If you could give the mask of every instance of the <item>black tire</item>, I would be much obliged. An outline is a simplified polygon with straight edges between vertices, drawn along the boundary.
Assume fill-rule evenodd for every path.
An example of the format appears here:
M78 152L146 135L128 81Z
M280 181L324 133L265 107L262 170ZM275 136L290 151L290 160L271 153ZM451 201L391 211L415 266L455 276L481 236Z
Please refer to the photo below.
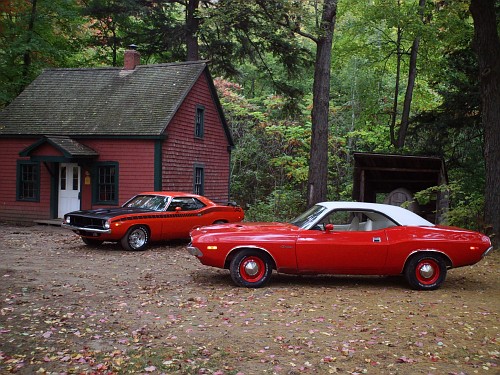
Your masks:
M246 249L238 252L231 261L230 266L230 273L233 280L237 285L249 288L258 288L263 286L268 283L272 275L272 261L269 256L261 251L250 249Z
M130 228L120 242L122 247L126 250L133 251L139 251L144 250L147 246L149 242L149 233L146 227L142 226L136 226L131 228Z
M414 289L421 290L434 290L440 287L446 278L447 272L446 264L442 257L436 254L420 254L411 258L405 268L405 277L410 286Z
M81 237L82 241L87 245L93 247L99 247L104 241L99 240L85 237Z

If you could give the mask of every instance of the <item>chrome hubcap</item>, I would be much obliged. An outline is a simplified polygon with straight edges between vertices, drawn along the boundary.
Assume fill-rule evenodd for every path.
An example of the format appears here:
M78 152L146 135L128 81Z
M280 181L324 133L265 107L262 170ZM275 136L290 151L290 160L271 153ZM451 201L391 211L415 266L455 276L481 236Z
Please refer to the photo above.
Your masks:
M426 279L430 278L434 275L435 271L433 267L429 264L426 264L422 266L419 271L421 276Z
M245 267L244 266L246 274L250 276L255 276L259 271L259 267L257 263L255 261L251 260L251 261L246 262Z
M129 241L132 247L137 248L143 245L145 241L145 234L139 231L136 231L132 233L130 237L130 241Z

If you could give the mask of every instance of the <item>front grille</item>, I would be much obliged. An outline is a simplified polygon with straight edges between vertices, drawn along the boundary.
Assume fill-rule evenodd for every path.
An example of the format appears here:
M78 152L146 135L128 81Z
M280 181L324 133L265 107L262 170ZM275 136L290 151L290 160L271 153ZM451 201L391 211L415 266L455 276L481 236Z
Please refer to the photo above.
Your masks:
M106 220L97 218L85 217L80 216L70 215L70 222L69 224L73 226L92 229L105 229L104 224Z

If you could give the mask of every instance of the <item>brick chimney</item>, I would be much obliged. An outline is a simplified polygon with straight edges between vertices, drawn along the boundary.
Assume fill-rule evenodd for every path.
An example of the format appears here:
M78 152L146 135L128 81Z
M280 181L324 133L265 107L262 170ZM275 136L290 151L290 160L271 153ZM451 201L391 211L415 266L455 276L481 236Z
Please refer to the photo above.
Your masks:
M129 49L126 50L124 54L124 70L134 70L136 66L140 64L140 53L136 50L137 46L133 44L129 45Z

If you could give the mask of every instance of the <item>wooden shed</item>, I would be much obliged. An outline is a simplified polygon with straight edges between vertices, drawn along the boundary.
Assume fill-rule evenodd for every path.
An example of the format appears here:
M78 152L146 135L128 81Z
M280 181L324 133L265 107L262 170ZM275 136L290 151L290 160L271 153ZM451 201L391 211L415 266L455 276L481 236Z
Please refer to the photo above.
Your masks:
M413 195L418 192L434 186L439 186L447 183L447 175L444 161L441 157L403 155L354 152L354 166L353 199L357 201L385 203L400 205L404 202L413 200ZM438 192L428 204L422 206L415 202L410 204L409 208L433 223L441 222L443 213L447 210L449 205L448 194Z

